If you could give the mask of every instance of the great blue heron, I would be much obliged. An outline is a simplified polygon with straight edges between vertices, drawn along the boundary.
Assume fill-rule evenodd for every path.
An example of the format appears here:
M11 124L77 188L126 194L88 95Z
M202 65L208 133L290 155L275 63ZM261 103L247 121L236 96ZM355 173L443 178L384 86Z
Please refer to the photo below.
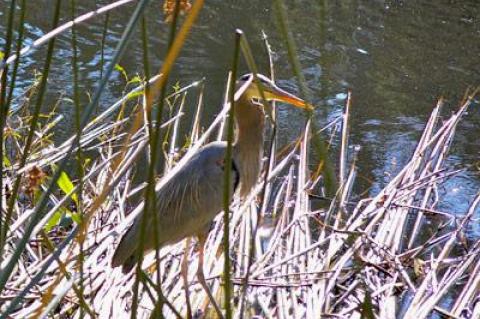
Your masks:
M159 248L175 243L188 236L198 236L200 245L199 252L199 264L197 272L199 281L211 299L211 294L204 278L203 269L204 243L211 223L214 218L223 208L224 174L225 167L224 162L227 146L227 142L212 142L199 149L195 155L156 193L156 211L144 211L136 217L132 225L123 236L113 256L112 263L113 268L122 265L124 273L129 272L137 261L137 251L140 240L140 230L143 218L146 218L143 251L148 252L155 249L155 244L158 240ZM230 189L232 193L240 186L240 196L245 197L255 184L258 178L263 154L265 114L261 102L261 94L257 82L261 85L265 99L269 101L273 100L288 103L301 108L310 107L307 103L295 96L281 89L265 76L257 74L258 82L254 80L253 74L247 74L240 77L236 84L237 88L243 88L243 92L235 103L235 115L236 129L232 160ZM155 219L153 214L157 214L157 226L153 225ZM218 312L219 308L212 299L213 304ZM159 234L153 233L155 228Z

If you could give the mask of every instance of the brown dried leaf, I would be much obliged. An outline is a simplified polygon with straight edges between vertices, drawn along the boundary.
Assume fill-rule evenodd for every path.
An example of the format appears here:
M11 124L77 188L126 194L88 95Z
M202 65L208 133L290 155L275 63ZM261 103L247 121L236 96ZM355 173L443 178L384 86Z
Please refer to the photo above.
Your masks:
M27 184L25 188L27 194L33 199L33 195L38 188L42 182L46 175L39 166L34 166L28 171L27 176Z
M165 22L170 23L173 19L173 17L175 12L175 8L177 0L165 0L164 2L163 9L165 16ZM180 0L179 5L180 6L179 10L180 14L184 15L182 14L188 13L191 8L190 0Z

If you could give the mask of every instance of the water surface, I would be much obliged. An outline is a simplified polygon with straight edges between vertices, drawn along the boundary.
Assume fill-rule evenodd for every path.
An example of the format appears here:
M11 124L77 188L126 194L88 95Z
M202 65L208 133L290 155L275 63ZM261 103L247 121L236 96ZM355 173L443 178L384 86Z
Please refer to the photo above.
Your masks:
M315 115L319 124L323 125L341 114L348 88L353 92L351 143L361 146L358 165L360 174L356 192L364 196L376 194L409 159L436 100L441 96L446 98L445 116L455 109L468 86L480 85L480 4L477 0L367 1L300 1L288 0L287 4L291 27L298 45L303 72L317 108ZM280 85L295 92L297 88L284 43L276 28L276 18L271 1L238 1L208 0L188 39L171 77L171 84L179 80L182 85L206 77L206 119L210 118L220 109L226 75L232 60L233 33L236 28L243 29L250 42L260 68L267 73L268 63L261 34L264 30L275 52L276 75ZM101 38L106 17L102 16L78 27L80 69L83 101L87 101L87 92L92 92L99 80L101 67ZM460 123L447 165L462 165L466 167L479 161L480 112L477 104ZM70 95L72 90L70 33L66 33L58 38L45 109L52 108L60 94ZM480 186L477 169L468 169L464 174L450 180L440 191L444 199L438 208L463 214ZM164 24L159 1L152 1L147 16L149 31L149 53L153 71L161 67L168 36L168 25ZM49 0L28 1L26 45L50 30L54 1ZM104 51L105 61L109 60L134 7L135 3L113 11L110 15ZM279 109L280 138L284 143L298 136L304 122L303 113L284 106ZM130 75L143 72L140 34L138 33L120 63ZM22 60L19 87L25 87L31 83L34 70L42 70L46 47L42 47L38 52ZM121 94L125 82L117 72L111 79L101 101L100 108L105 108ZM10 1L0 0L0 46L4 43L7 7ZM73 110L70 103L61 103L61 110L66 116L63 133L66 137L73 122ZM83 13L109 2L105 1L81 0L77 13ZM69 1L63 1L62 22L70 19ZM193 107L196 102L193 97L187 101ZM471 231L480 234L479 228Z

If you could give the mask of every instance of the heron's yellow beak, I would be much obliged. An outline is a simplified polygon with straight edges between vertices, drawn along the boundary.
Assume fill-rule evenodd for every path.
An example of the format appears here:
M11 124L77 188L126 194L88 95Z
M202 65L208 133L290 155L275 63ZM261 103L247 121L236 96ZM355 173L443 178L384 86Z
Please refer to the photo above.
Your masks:
M267 77L261 74L257 74L255 79L253 74L248 74L241 77L237 82L237 87L240 86L239 90L241 93L236 92L241 95L245 94L250 99L256 99L260 100L264 98L268 101L277 101L287 103L302 109L313 110L313 106L305 101L294 95L280 88L271 80Z
M313 110L313 106L310 104L292 94L285 91L281 89L275 85L270 86L272 87L266 87L264 91L265 97L268 100L273 100L290 104L299 108L310 110Z

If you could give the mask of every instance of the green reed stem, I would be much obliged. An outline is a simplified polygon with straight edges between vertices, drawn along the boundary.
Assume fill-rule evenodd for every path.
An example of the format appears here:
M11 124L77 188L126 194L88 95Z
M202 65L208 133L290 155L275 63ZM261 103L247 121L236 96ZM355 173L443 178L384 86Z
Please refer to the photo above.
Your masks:
M24 25L26 10L26 0L22 0L20 8L20 19L18 23L18 35L16 43L16 50L15 55L19 56L23 43L24 37L24 32L25 30ZM13 98L13 95L16 84L16 77L18 72L18 68L20 63L20 59L16 59L14 65L10 81L9 95L8 96L5 109L5 114L7 118L11 106L11 102Z
M2 199L4 191L3 182L4 184L3 175L3 167L4 147L3 149L4 141L4 129L8 112L7 107L5 104L6 95L7 87L6 89L8 70L8 66L2 71L0 71L0 159L1 163L0 168L0 199ZM16 4L16 0L11 0L8 17L6 32L7 30L4 52L3 63L7 59L10 54L12 42L14 13ZM3 200L0 201L0 265L3 259L3 250L5 243L5 238L4 234L6 234L9 223L8 218L8 214L5 218L5 226L2 222L3 208Z
M302 70L300 62L298 58L298 52L296 44L289 27L287 11L283 0L275 0L274 3L275 12L277 16L278 24L281 33L286 43L289 59L300 86L301 96L307 101L311 101L309 91L306 84L306 81L301 71ZM332 162L328 158L328 151L324 140L318 135L312 133L312 139L314 146L319 158L324 164L323 173L325 190L327 196L333 196L336 194L337 186L337 182L334 169ZM311 121L312 132L317 132L315 121ZM312 119L313 115L313 111L307 111L308 115L308 119Z
M108 30L109 20L110 16L110 12L106 12L103 26L101 43L100 58L100 79L103 75L104 67L105 49L106 37Z
M235 99L234 100L238 65L240 53L240 43L242 38L243 32L237 29L235 33L235 38L234 53L232 63L232 69L229 93L230 110L229 111L227 127L227 146L224 165L225 169L224 180L223 203L224 207L224 215L223 219L224 225L223 243L224 249L224 269L223 273L224 289L224 297L225 319L232 319L232 308L231 301L233 293L232 291L231 276L230 243L230 201L231 169L233 165L232 159L232 155L234 135Z
M148 81L151 73L150 69L149 56L149 49L147 17L145 14L143 15L141 29L142 41L143 55L142 53L145 81L145 91L144 96L148 96L150 89ZM159 249L155 249L156 273L156 280L157 284L154 286L157 293L157 299L160 303L156 309L162 309L165 298L163 295L161 288L161 277L160 260L160 256ZM155 213L154 217L153 226L155 245L155 247L159 247L160 243L159 242L158 217ZM147 118L148 136L152 136L153 132L153 126L151 112L146 113Z
M159 141L163 139L160 138L161 125L167 86L168 82L168 73L164 80L164 84L161 88L155 126L153 131L153 135L149 135L151 146L151 156L148 174L148 181L145 196L145 205L140 228L140 239L137 252L138 260L135 280L133 288L133 294L131 318L135 319L138 306L139 286L139 282L141 271L141 265L143 260L144 254L143 248L145 244L145 235L147 218L147 214L153 214L154 221L154 225L158 224L156 208L155 184L156 166L158 158L158 153L160 148ZM175 37L180 5L180 0L176 0L175 10L169 34L167 53L171 50ZM159 318L163 318L162 308L163 298L159 298L158 313ZM157 234L155 236L156 244L160 245ZM158 293L161 294L160 280L159 282ZM156 261L159 265L159 256L157 252ZM160 247L156 246L156 250L158 251ZM161 272L159 267L156 272ZM152 122L148 126L153 127Z
M81 139L81 118L82 110L80 102L80 98L78 72L78 61L77 38L75 25L72 25L72 32L71 44L72 48L72 62L73 84L73 99L75 110L74 117L75 115L76 137L74 143L77 147L77 176L79 184L77 190L77 213L80 219L80 223L84 223L83 212L83 179L84 175L83 164L83 154L80 141ZM84 261L85 257L84 250L84 242L85 236L79 236L79 250L78 267L80 275L78 292L80 295L80 299L84 299ZM74 20L75 16L76 0L71 0L71 19ZM85 308L80 302L80 319L84 318L85 314Z

